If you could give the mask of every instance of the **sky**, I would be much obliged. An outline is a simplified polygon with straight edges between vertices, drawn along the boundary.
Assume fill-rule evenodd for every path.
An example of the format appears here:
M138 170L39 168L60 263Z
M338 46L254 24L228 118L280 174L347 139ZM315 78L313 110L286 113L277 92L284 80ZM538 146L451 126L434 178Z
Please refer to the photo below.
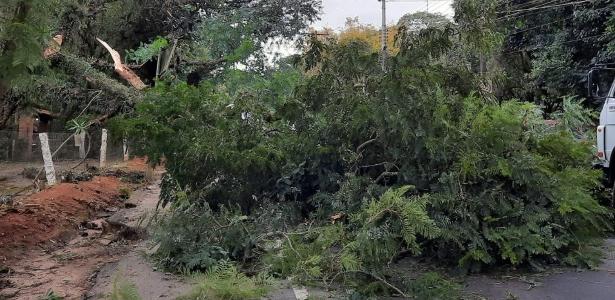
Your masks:
M339 29L343 28L347 17L358 17L361 24L369 24L380 27L381 23L381 3L377 0L322 0L323 8L321 20L312 25L316 28L320 28L327 27L335 29ZM412 13L427 10L427 0L395 0L391 2L387 1L387 24L396 24L400 17L408 13ZM452 0L438 0L436 1L429 1L429 12L435 13L436 12L452 17L453 13L451 6Z
M377 0L322 0L322 7L321 20L313 24L312 27L319 29L326 27L336 30L341 30L344 26L347 18L351 18L358 17L361 24L369 24L377 27L381 27L381 3ZM393 0L387 3L387 24L396 24L400 17L408 13L412 13L427 10L427 0ZM266 53L269 59L271 63L277 54L284 56L300 52L292 41L285 41L280 45L270 44L266 46L267 50ZM436 13L440 13L450 17L454 16L451 6L452 0L438 0L436 1L429 1L429 12Z

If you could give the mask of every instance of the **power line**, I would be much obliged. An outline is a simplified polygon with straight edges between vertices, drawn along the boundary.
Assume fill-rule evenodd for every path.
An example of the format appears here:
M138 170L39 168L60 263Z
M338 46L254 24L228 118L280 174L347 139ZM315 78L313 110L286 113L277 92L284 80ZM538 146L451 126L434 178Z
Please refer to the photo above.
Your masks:
M512 13L518 12L531 11L543 9L554 8L564 6L579 4L594 1L592 0L583 0L579 1L573 2L558 4L541 6L539 7L534 7L522 9L515 10L511 11L507 11L507 12Z
M566 6L572 5L581 4L593 1L594 0L580 0L582 1L577 1L571 2L552 5L546 5L529 8L516 10L508 11L501 11L497 13L509 13L508 15L498 18L499 19L506 18L522 12L529 12L541 10Z
M541 11L532 11L534 12L530 12L522 14L518 14L515 16L527 16L542 13ZM593 8L594 11L598 11L609 10L610 12L611 8L609 7L604 7L600 8ZM497 20L502 20L500 19L506 18L511 16L513 15L508 15L506 16L505 16L497 18ZM587 8L585 9L590 9L588 8Z
M510 33L510 35L512 35L524 32L531 31L531 30L543 27L547 25L551 25L552 24L557 23L574 18L574 16L570 16L570 17L563 18L552 22L546 23L528 28L527 28L520 30L515 31Z
M612 34L608 32L597 35L589 36L577 39L570 40L566 40L560 43L563 44L567 44L580 41L587 39L594 38L598 38L606 36ZM501 53L503 54L509 54L521 52L528 51L528 49L520 49L518 50L514 50Z
M517 8L518 9L528 8L535 4L538 5L548 5L558 1L560 0L548 0L545 2L542 1L544 0L530 0L532 1L527 1L527 2L516 5L512 5L512 6Z

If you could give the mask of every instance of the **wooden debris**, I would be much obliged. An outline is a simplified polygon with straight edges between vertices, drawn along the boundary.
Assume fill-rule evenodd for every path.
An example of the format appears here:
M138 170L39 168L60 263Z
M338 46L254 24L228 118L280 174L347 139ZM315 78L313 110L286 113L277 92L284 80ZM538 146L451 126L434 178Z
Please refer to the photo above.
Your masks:
M49 46L44 50L43 55L44 58L47 59L51 57L60 52L62 44L63 44L63 35L56 35L51 41Z

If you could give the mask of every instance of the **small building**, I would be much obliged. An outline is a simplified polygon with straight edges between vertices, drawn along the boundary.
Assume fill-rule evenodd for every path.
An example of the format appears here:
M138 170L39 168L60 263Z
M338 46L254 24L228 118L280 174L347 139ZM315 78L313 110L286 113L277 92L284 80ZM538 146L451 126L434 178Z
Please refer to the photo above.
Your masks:
M49 132L53 124L53 120L59 117L59 115L44 109L35 108L31 108L20 111L16 116L17 130L17 135L12 142L10 153L11 160L31 160L33 157L33 152L39 145L38 139L35 139L35 134L43 132Z

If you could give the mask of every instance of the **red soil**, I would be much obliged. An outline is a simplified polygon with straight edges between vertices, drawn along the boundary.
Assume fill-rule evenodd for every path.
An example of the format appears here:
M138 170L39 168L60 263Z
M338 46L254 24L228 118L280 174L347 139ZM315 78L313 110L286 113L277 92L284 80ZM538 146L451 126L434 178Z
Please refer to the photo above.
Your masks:
M120 180L114 177L95 177L90 181L77 184L67 183L62 183L30 196L23 200L21 204L4 212L0 211L0 251L3 255L19 250L25 250L39 243L58 242L53 239L61 239L63 234L76 232L79 224L84 221L89 219L94 212L119 204L119 198Z
M127 162L126 167L127 170L132 171L145 171L149 169L150 167L148 166L147 159L146 157L135 157Z

